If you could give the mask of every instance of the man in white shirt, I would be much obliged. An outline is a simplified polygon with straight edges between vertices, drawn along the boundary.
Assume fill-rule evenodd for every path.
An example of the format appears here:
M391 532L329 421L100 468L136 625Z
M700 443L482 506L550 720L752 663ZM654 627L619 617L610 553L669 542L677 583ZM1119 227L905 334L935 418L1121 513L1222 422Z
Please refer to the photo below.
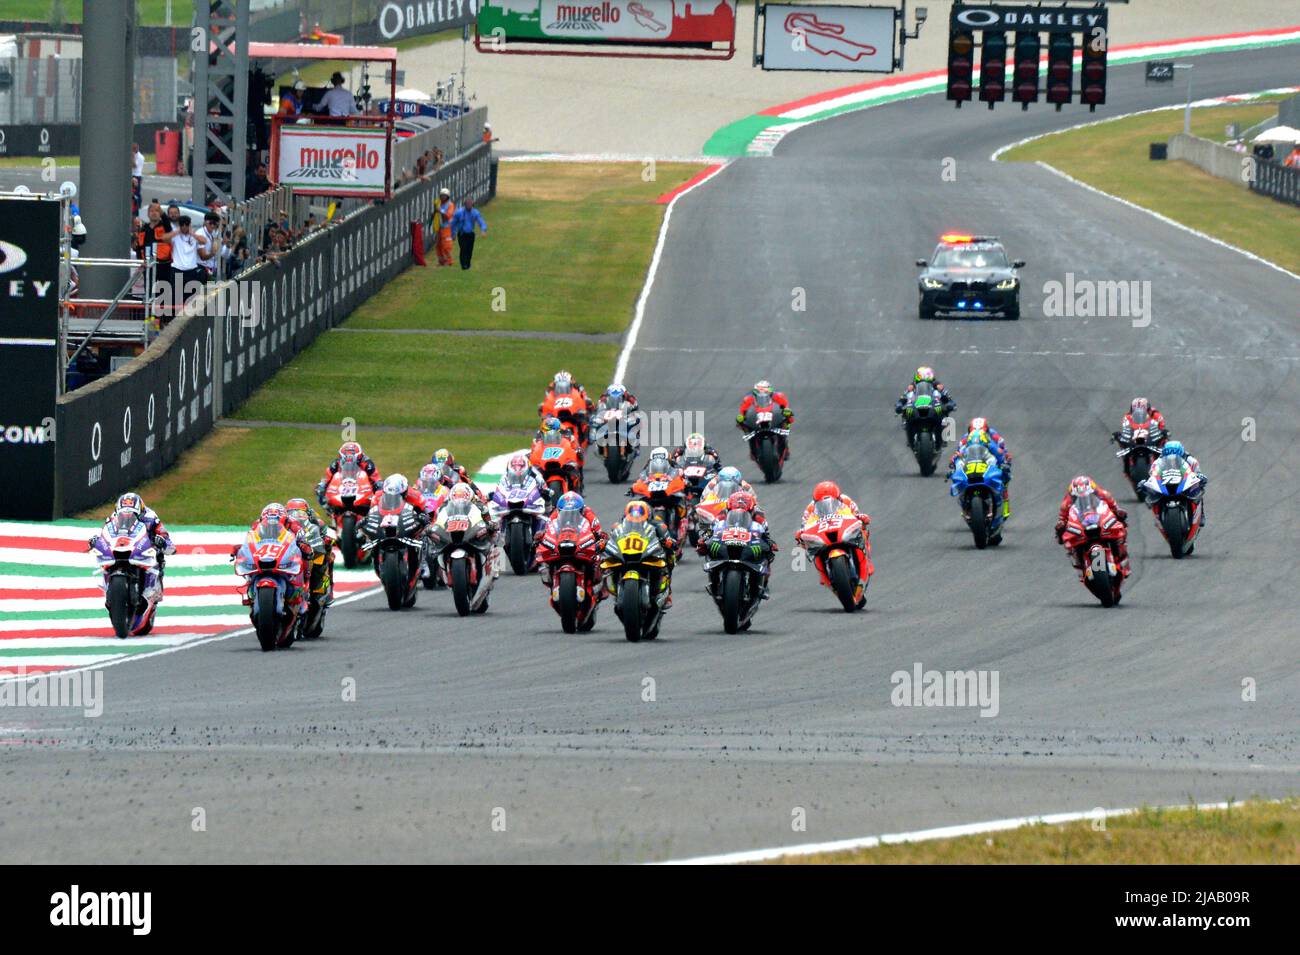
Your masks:
M132 165L132 176L137 179L142 178L144 174L145 158L138 144L133 144Z
M358 113L357 105L353 95L343 87L344 79L340 72L335 72L331 78L332 88L321 97L318 108L326 113L331 117L344 117Z
M223 243L220 216L214 212L210 212L205 215L204 226L197 237L201 243L206 243L207 250L205 254L200 257L200 263L207 272L207 278L214 280L219 279L219 263L223 257Z
M190 216L179 216L177 231L171 239L173 280L177 305L183 305L197 288L185 288L190 283L202 283L202 278L199 266L199 257L208 253L207 240L192 233Z

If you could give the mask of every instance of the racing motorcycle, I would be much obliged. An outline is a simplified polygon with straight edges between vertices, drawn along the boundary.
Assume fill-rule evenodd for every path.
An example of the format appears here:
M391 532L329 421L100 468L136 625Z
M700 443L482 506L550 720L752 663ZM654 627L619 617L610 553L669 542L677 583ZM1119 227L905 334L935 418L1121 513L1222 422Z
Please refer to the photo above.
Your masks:
M580 510L560 510L546 527L537 548L537 560L549 566L551 573L550 603L560 617L563 631L567 634L590 631L595 625L600 583L597 576L600 548L592 527Z
M688 487L686 481L680 473L672 474L657 472L637 480L628 491L627 496L644 499L655 515L664 522L673 538L678 541L689 512L687 503Z
M542 487L534 475L529 473L519 476L506 474L496 486L489 499L490 512L501 528L505 552L515 575L525 575L535 566L534 539L545 531L547 506Z
M305 580L303 561L296 535L279 522L261 522L248 532L243 543L235 553L235 573L245 578L243 603L250 608L250 616L261 650L267 651L292 645L299 622L303 601L289 602L290 591L299 583Z
M615 613L623 623L626 639L632 642L655 639L659 633L671 570L669 556L655 534L648 527L619 523L611 532L603 554L601 564L608 590L613 598Z
M145 523L128 510L115 514L106 521L98 535L90 540L90 549L94 554L101 571L100 586L105 596L105 604L117 639L148 634L154 625L157 606L163 596L163 585L156 547Z
M943 445L943 407L930 382L919 382L903 410L903 419L908 441L923 476L929 476L934 473Z
M357 528L367 515L376 492L366 471L354 463L344 465L331 478L325 492L325 501L338 535L339 545L346 568L353 569L364 559L361 550L363 542Z
M851 509L834 499L828 498L814 502L814 513L799 531L798 536L818 572L822 586L832 589L847 613L865 607L867 586L874 569L868 550L863 526Z
M361 527L366 542L362 545L362 555L373 555L375 572L383 587L390 611L414 606L418 595L417 586L421 576L423 552L422 523L417 517L415 508L400 494L384 490L369 511Z
M450 489L446 483L439 483L432 491L419 488L422 500L423 508L431 523L436 520L439 509L449 499ZM445 583L437 572L435 564L429 559L430 549L430 540L426 533L423 539L423 560L425 568L420 575L423 589L445 589Z
M685 484L684 502L685 506L685 519L689 540L692 547L699 543L699 530L694 519L695 509L702 497L704 489L715 476L719 468L719 464L702 456L693 458L689 457L684 458L680 467L680 474Z
M1152 464L1160 455L1160 447L1164 442L1166 436L1162 429L1150 429L1144 425L1135 423L1127 440L1121 431L1112 432L1112 441L1120 447L1115 456L1121 459L1125 474L1135 493L1140 497L1139 485L1146 480Z
M698 502L691 512L690 539L694 545L708 541L715 523L725 515L727 502L731 495L742 488L738 482L720 482L709 495Z
M746 412L743 424L743 439L749 443L751 456L759 465L768 484L780 480L786 455L789 429L777 426L784 423L784 416L775 402L769 399L765 406L754 405Z
M1143 501L1152 507L1158 526L1168 545L1173 558L1180 559L1193 553L1201 522L1201 501L1205 486L1199 476L1183 458L1177 455L1166 455L1158 460L1149 477L1138 485L1138 491Z
M540 471L554 501L569 490L581 492L583 488L583 469L582 461L574 447L560 436L547 435L534 444L530 454L530 463Z
M312 563L306 570L307 581L312 579L316 567L323 567L317 587L311 590L300 636L304 639L315 639L321 636L327 611L332 595L333 559L332 552L334 544L333 532L327 529L323 531L312 522L306 520L303 527L303 538L313 550Z
M553 415L576 436L581 448L585 449L589 440L588 413L585 397L579 393L556 394L548 391L538 415L544 419Z
M456 610L460 616L485 613L488 608L488 599L495 575L495 565L498 552L492 535L478 508L472 500L452 498L440 509L436 520L429 530L430 546L429 558L446 585L451 589Z
M1004 519L1002 515L1002 499L1004 484L1001 470L994 455L983 444L970 444L955 463L955 467L949 478L951 482L950 494L958 498L964 518L969 526L977 549L1001 543Z
M1122 582L1127 573L1116 560L1113 542L1123 536L1123 526L1103 500L1091 493L1076 498L1070 509L1062 542L1080 570L1080 579L1086 588L1097 597L1103 607L1112 607L1120 603Z
M722 528L716 528L709 542L704 569L708 579L706 589L721 613L725 632L731 635L748 629L761 603L765 576L767 571L767 560L762 557L757 534L752 530L753 514L744 510L727 511Z
M590 432L591 440L603 459L610 482L616 484L624 483L631 474L635 458L639 455L639 436L637 416L633 414L630 402L622 399L616 407L606 406L603 402L597 406L593 416Z

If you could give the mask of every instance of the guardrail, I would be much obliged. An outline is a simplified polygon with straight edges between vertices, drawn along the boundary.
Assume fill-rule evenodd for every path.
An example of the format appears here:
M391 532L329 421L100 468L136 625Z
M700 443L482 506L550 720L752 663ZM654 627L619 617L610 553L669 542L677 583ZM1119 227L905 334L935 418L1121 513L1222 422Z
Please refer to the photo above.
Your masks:
M70 514L92 507L159 474L213 427L217 418L234 410L256 389L324 331L344 321L358 306L410 265L410 224L430 220L438 191L445 185L458 200L468 196L480 202L492 196L491 153L482 143L423 180L405 187L389 201L371 205L309 236L276 260L239 273L237 281L219 283L195 298L142 355L115 373L59 398L57 412L57 513ZM435 237L426 228L426 251Z
M1263 161L1256 161L1249 186L1252 191L1289 204L1300 206L1300 168L1288 167L1275 163Z
M482 141L484 126L487 120L487 108L480 107L446 121L424 132L397 140L394 146L393 175L395 183L403 173L414 174L416 161L421 154L430 149L440 148L445 156L454 156Z

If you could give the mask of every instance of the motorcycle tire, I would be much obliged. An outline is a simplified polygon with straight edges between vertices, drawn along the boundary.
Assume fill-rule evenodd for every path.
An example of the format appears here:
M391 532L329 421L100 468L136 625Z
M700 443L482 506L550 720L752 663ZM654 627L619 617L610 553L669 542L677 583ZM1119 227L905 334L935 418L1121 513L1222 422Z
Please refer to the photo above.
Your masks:
M611 484L618 484L625 480L623 449L617 445L610 445L604 458L604 462L608 477Z
M453 599L457 614L463 617L468 616L471 610L468 576L468 566L465 558L458 558L453 561L451 568L451 588L453 592Z
M342 515L340 522L340 530L339 545L342 551L344 566L348 569L353 569L358 565L356 522L356 515L349 512Z
M1092 580L1095 594L1103 607L1108 608L1114 607L1116 602L1114 583L1108 570L1094 571Z
M107 590L107 602L110 619L117 638L124 639L128 636L132 615L130 604L130 587L127 578L121 575L117 575L110 578Z
M280 627L276 612L276 588L264 587L256 589L253 620L259 645L264 652L275 650Z
M563 571L560 576L558 584L558 600L557 609L560 616L563 632L570 635L577 631L578 604L576 575L571 571Z
M976 548L981 550L987 548L989 542L988 525L988 519L983 498L977 496L971 500L970 519L970 527Z
M832 558L829 564L829 575L833 589L843 608L847 612L852 612L857 609L856 589L854 576L850 569L850 562L848 556L838 556Z
M1163 509L1160 518L1161 526L1168 543L1172 557L1179 560L1186 555L1186 543L1188 532L1188 525L1185 512L1181 506L1171 506Z
M766 483L774 483L780 479L780 464L774 441L766 439L760 446L758 452L758 461Z
M923 431L917 435L917 440L915 453L922 476L932 476L936 467L938 454L933 435L930 431Z
M380 562L380 577L390 610L401 610L406 597L406 585L403 563L396 554L388 554L381 557L377 554L375 559Z
M722 603L721 607L725 633L734 634L739 632L744 608L743 603L743 595L744 575L739 571L728 567L723 573L722 588Z
M563 479L557 478L552 478L548 483L548 488L551 493L551 509L554 510L560 496L564 494L568 489Z
M525 529L522 523L514 522L508 526L506 551L513 573L517 576L527 575L528 570L528 555L525 537Z
M642 635L642 629L641 588L638 582L621 583L618 594L620 613L624 627L626 639L630 642L640 642Z

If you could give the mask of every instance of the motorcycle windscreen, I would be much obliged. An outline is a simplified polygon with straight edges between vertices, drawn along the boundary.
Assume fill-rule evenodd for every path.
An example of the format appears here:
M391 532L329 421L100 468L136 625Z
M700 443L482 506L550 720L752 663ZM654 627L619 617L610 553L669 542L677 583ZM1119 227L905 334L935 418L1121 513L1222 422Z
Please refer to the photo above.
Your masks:
M506 497L520 497L526 492L531 479L526 471L517 473L507 473L503 477L500 487Z
M394 491L384 490L380 496L379 503L381 509L386 511L397 510L401 509L405 499L403 495Z
M110 519L109 523L114 533L120 536L131 536L134 532L136 527L139 523L139 516L131 512L123 511L117 513Z
M465 500L450 500L443 508L441 512L442 516L448 519L455 517L469 518L473 509L472 502Z
M975 463L981 463L990 466L995 466L995 460L989 450L981 444L969 445L963 455L964 462L968 465Z
M740 490L740 486L737 482L720 482L715 486L714 495L718 500L726 500L734 493Z
M1143 410L1131 411L1130 417L1132 422L1135 426L1146 424L1149 420L1149 415L1147 411Z
M284 525L277 519L271 518L260 521L256 529L257 539L261 541L272 541L277 540L284 529Z
M345 462L340 467L338 472L341 478L357 480L362 471L358 464L354 462Z
M1181 474L1186 466L1186 464L1180 456L1171 454L1160 458L1159 469L1162 473L1173 471Z
M815 514L820 518L827 518L835 516L839 513L841 506L838 500L833 498L826 498L815 502L814 507Z
M913 403L916 403L916 399L924 397L933 400L935 392L932 384L928 382L920 382L915 385L914 392Z
M1081 523L1086 529L1090 523L1098 523L1102 503L1096 494L1090 492L1076 497L1075 506Z
M751 527L753 523L753 516L751 512L740 510L732 510L727 513L725 520L725 527L730 528L734 527L747 529Z
M575 510L564 510L558 512L556 519L556 528L557 532L568 530L581 531L586 522L582 512Z

